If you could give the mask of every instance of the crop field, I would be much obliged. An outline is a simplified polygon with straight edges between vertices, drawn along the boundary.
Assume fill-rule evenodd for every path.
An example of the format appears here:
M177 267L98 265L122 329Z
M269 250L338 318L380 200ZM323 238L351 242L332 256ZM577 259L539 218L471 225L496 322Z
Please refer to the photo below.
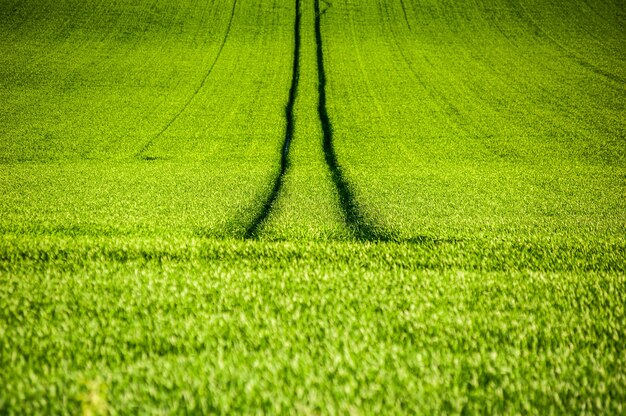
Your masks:
M0 414L495 414L626 414L626 2L611 0L0 0Z

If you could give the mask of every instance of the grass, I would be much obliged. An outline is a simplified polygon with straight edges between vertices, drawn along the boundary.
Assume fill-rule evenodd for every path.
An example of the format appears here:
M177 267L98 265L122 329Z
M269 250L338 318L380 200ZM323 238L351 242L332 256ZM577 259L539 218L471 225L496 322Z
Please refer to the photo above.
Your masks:
M339 3L328 10L326 36L336 41L327 43L328 103L339 158L365 212L391 233L405 239L423 235L439 238L549 236L611 238L625 233L625 209L624 85L594 70L590 66L622 76L624 53L599 61L600 48L587 43L602 31L604 48L616 43L618 33L606 34L603 26L587 28L591 33L577 33L582 23L589 24L585 5L579 4L576 13L566 13L559 2L542 2L533 9L529 5L493 1L483 4L458 2L435 7L405 2L406 21L399 3L379 7L376 2L366 2L356 9ZM577 53L590 61L586 66L563 51L560 38L581 38ZM534 15L561 16L569 22L558 30L534 24Z
M485 247L492 254L483 263L473 263L480 253L468 252L463 243L416 244L328 242L309 243L190 240L159 240L92 238L27 239L18 237L2 246L3 269L9 272L2 285L2 320L13 323L3 332L3 363L4 407L16 412L60 413L79 406L82 395L90 393L87 382L106 387L106 403L117 412L290 413L367 413L480 412L509 413L521 411L566 413L573 409L612 413L623 412L624 355L620 341L624 336L624 275L599 270L623 269L623 258L607 258L608 247L595 253L566 251L569 257L534 252L523 247Z
M120 1L116 2L26 0L0 3L0 414L257 413L280 414L485 414L621 414L626 412L626 316L626 192L624 12L618 3L544 0L327 2L315 0Z

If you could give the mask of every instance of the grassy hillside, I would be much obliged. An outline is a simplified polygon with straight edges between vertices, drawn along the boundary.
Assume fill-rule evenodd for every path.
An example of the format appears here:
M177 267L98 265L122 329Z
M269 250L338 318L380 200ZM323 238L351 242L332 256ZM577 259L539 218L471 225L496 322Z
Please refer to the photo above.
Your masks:
M2 209L1 229L8 233L85 234L197 235L236 233L250 222L276 171L276 154L284 136L283 107L289 83L293 9L271 1L254 4L227 2L119 2L109 6L98 2L64 2L27 2L3 6L2 32L8 34L2 41L1 72L3 116L0 138Z
M621 2L534 0L429 1L425 0L306 0L64 1L14 0L0 3L0 414L126 414L131 413L308 414L620 414L626 412L626 272L626 12Z
M504 1L474 2L440 2L436 5L417 2L390 2L384 5L374 1L353 6L349 3L333 5L325 15L328 53L329 105L339 157L365 211L373 222L399 238L427 237L477 239L609 239L623 236L626 229L626 161L624 103L626 50L623 46L624 28L612 28L584 4L543 1L537 5Z

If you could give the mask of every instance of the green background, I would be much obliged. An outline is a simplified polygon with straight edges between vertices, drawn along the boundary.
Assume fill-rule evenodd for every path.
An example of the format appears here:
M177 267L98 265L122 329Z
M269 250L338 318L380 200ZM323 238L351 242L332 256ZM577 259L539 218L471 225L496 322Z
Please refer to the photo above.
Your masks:
M321 13L316 20L315 0L299 0L300 24L295 26L296 0L153 0L104 2L93 0L3 0L0 9L0 414L196 413L409 414L419 413L612 414L626 413L626 275L626 6L621 1L495 0L341 0L317 3ZM329 163L318 105L321 91L325 96L333 149L362 223L352 223ZM279 177L296 48L299 60L287 170ZM282 186L253 238L243 238L261 212L278 179ZM382 238L364 238L359 226L374 228ZM326 85L320 85L320 50Z

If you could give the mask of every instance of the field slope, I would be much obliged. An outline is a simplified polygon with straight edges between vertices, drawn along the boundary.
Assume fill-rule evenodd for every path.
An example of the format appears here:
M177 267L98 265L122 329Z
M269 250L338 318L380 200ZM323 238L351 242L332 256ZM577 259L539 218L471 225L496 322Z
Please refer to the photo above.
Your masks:
M131 414L136 413L267 414L621 414L626 412L626 50L626 13L621 2L537 0L289 0L152 0L105 2L90 0L15 0L0 2L0 414Z

